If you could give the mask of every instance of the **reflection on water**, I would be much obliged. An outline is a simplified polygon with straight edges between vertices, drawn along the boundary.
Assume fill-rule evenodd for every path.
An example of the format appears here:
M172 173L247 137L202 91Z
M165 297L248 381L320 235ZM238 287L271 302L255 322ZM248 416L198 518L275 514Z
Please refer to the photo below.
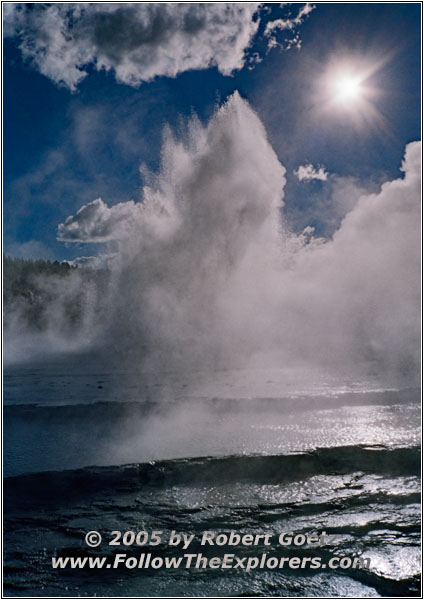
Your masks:
M308 410L309 400L303 399L304 407L297 399L295 410L288 399L265 399L249 402L243 401L187 401L177 404L157 405L134 403L102 403L61 407L5 406L5 465L6 475L35 471L80 467L94 464L112 465L182 457L255 453L272 454L302 451L312 448L364 444L375 444L403 446L419 444L419 430L416 425L420 417L419 403L413 402L402 403L402 394L380 394L380 405L333 406L337 402L342 402L346 397L332 399L327 408Z
M391 449L355 446L335 448L295 455L227 457L212 459L185 459L122 467L50 473L12 478L5 482L6 538L6 589L36 594L42 588L50 595L79 595L79 590L104 596L213 595L251 595L253 584L259 596L310 596L347 597L356 589L356 597L383 596L409 597L419 595L420 514L419 451L415 448ZM83 539L88 530L100 530L107 540L112 530L163 531L166 540L172 530L195 536L189 552L218 557L229 551L227 547L206 548L199 544L204 531L270 534L271 546L231 548L239 556L251 556L266 552L273 556L320 556L326 565L333 556L369 556L372 560L368 569L335 570L324 574L308 569L257 570L247 574L243 571L183 570L120 570L111 577L103 572L53 571L49 562L52 554L71 557L85 549ZM324 531L335 538L321 548L281 547L278 543L279 533L286 532L305 534ZM141 548L112 548L103 543L100 554L113 558L115 552L138 556ZM165 545L147 550L155 555L180 556L181 550Z
M6 373L4 447L6 476L5 485L5 595L77 596L83 594L113 596L241 596L411 597L419 595L420 561L419 390L387 380L385 384L370 375L361 378L312 373L303 381L300 371L268 370L245 372L198 373L187 379L169 376L136 383L133 374L106 374L82 365L50 366L15 369ZM189 571L52 572L51 554L74 555L86 550L82 539L88 530L170 530L193 533L198 541L203 531L272 534L274 540L283 531L302 533L321 530L337 536L330 546L319 550L326 562L333 556L370 556L370 569L324 572L279 570L271 571ZM276 555L309 555L307 549L283 549L275 544L265 550ZM248 555L253 550L246 547L236 552ZM191 551L205 551L194 544ZM172 554L168 547L157 551ZM65 470L97 465L77 471ZM111 552L106 545L101 554ZM224 546L213 553L227 551Z

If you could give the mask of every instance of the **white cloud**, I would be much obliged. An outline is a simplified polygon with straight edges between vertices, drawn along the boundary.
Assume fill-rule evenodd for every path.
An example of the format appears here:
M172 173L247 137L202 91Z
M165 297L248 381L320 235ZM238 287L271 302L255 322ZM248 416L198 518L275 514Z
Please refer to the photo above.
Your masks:
M244 66L248 49L261 21L260 9L264 3L135 3L44 3L30 4L10 3L4 4L4 33L6 37L18 36L23 57L31 62L45 75L57 83L75 91L78 85L88 75L88 67L114 72L117 81L136 86L159 76L174 76L185 71L216 66L221 73L228 75ZM313 8L307 4L298 11L298 15L283 22L291 25L286 27L281 19L268 23L264 32L271 45L275 39L275 32L282 28L296 29ZM299 41L298 33L294 33L297 45ZM293 43L287 40L287 48Z
M328 174L323 167L316 168L310 163L303 166L301 164L294 172L299 181L305 181L316 180L327 181Z
M58 240L64 242L96 243L113 241L127 236L133 226L134 218L140 211L142 207L132 201L116 204L109 208L100 197L92 202L81 207L74 216L69 216L66 221L58 226Z
M252 19L260 3L241 4L231 3L142 3L54 4L8 4L5 12L6 34L18 33L21 38L21 49L24 57L32 60L42 73L57 83L65 85L72 90L87 76L86 66L91 65L98 70L113 70L118 81L132 85L163 75L172 77L186 70L206 68L216 66L222 73L228 74L244 65L244 52L258 27L258 22Z
M307 3L300 7L296 16L283 19L282 18L269 21L265 27L264 34L268 39L268 48L270 49L278 45L284 48L289 49L293 46L300 48L301 44L300 37L296 30L316 7L310 3ZM277 31L287 31L294 32L294 35L284 41L284 45L277 41Z

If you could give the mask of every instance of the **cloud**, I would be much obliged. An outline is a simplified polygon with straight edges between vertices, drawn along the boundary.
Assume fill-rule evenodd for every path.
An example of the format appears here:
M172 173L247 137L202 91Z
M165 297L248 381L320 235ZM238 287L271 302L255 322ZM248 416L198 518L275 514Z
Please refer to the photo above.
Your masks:
M100 197L90 203L81 207L74 216L69 216L66 221L58 226L58 233L57 237L58 241L67 242L90 243L97 243L113 241L128 236L133 226L134 217L142 210L142 206L136 204L132 201L116 204L109 208Z
M301 44L300 36L296 30L316 7L312 3L307 3L300 7L296 16L283 19L277 19L268 22L263 33L268 39L268 49L278 46L289 49L293 46L300 48ZM294 32L294 35L290 38L284 40L284 45L277 41L277 30Z
M297 177L299 181L307 181L316 180L327 181L328 174L323 167L316 168L310 163L303 166L301 164L293 173Z
M9 4L5 14L6 34L19 34L21 41L20 47L25 59L31 59L41 72L57 83L62 84L73 90L87 75L87 66L91 65L98 70L114 71L117 81L131 85L136 85L162 75L173 77L186 70L207 68L215 65L220 72L227 75L244 65L244 53L258 27L258 22L252 19L260 3L241 4L225 3L126 3L122 4L106 3L94 4L39 4L35 5Z
M100 71L113 71L118 82L135 86L159 76L173 77L187 70L215 67L224 75L229 75L244 66L248 49L261 21L263 3L246 3L44 3L30 4L10 3L4 5L4 32L6 37L18 36L20 48L24 59L31 61L40 72L57 83L75 91L78 85L87 75L90 67ZM313 8L307 3L299 11L295 18L286 20L292 30L299 26ZM264 32L270 43L276 45L275 31L282 28L281 20L269 21ZM300 40L296 34L296 44Z

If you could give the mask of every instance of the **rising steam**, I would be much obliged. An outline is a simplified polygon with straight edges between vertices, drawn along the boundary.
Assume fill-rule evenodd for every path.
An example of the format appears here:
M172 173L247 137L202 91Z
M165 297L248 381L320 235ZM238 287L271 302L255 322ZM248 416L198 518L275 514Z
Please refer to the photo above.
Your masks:
M91 306L90 323L84 320L92 347L99 347L138 369L185 370L247 367L256 365L319 364L336 365L369 362L389 369L414 370L419 361L420 143L410 143L406 149L402 178L383 184L380 193L361 197L330 241L315 239L308 228L301 236L289 232L284 221L283 198L285 171L268 141L264 127L249 105L236 92L216 113L206 128L193 118L184 140L167 133L160 174L143 173L145 184L141 203L129 202L109 207L100 199L84 207L59 227L59 239L64 241L109 242L119 249L112 263L108 291L97 311ZM51 344L54 323L45 338Z

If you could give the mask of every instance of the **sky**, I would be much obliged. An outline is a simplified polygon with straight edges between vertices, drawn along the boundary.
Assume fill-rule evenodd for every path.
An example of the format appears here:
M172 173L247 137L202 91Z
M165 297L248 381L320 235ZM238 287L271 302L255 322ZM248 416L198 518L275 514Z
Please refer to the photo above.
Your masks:
M141 202L143 187L161 166L163 140L170 136L185 138L187 122L195 115L205 125L219 106L236 90L260 118L274 152L286 169L283 212L286 224L295 234L314 226L314 235L330 239L361 194L377 192L383 182L398 177L406 144L420 139L420 51L421 7L419 3L315 3L251 3L123 4L3 4L4 252L16 257L67 260L102 254L110 238L76 232L75 216L82 206L92 211L117 206Z

